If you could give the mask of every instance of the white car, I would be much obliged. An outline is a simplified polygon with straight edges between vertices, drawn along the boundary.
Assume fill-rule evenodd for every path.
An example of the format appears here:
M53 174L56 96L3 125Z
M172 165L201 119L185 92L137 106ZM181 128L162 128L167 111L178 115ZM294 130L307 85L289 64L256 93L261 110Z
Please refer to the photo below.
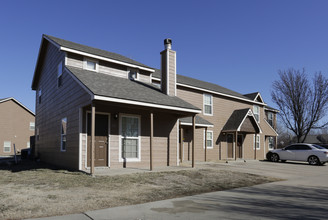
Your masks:
M298 143L297 144L293 144L281 149L277 149L269 151L267 154L267 159L272 161L273 162L278 162L280 159L283 163L287 160L298 161L306 161L311 165L322 165L328 161L328 149L322 147L314 144L310 144Z

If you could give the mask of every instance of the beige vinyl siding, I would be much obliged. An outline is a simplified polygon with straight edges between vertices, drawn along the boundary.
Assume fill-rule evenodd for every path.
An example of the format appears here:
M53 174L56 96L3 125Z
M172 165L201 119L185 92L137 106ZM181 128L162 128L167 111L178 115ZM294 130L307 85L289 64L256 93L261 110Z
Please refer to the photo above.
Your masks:
M246 102L241 101L237 101L233 99L213 94L213 116L208 116L201 114L201 118L202 117L214 125L214 127L210 129L213 130L213 149L207 149L207 159L210 160L227 159L227 148L226 135L224 136L221 132L222 128L230 117L234 110L248 108L252 109L253 105ZM203 110L203 92L201 91L180 86L178 86L178 97L183 99L188 102ZM204 161L203 140L203 136L204 128L200 129L196 129L195 150L195 159L198 161ZM244 138L243 146L244 150L243 149L245 159L254 159L253 142L253 134L247 134ZM262 144L263 146L262 140L264 140L264 133L260 135L261 141L261 149L256 152L257 159L263 159L264 154ZM188 143L184 142L184 159L188 158L188 153L186 153L188 146L191 146L191 139ZM263 106L260 106L260 125L262 129L262 123L264 112ZM247 126L247 123L243 126Z
M27 144L30 140L30 136L34 136L34 130L30 130L30 123L35 121L34 115L33 115L13 100L9 100L4 102L0 103L0 113L1 117L0 124L0 156L8 156L14 154L14 143L16 148L16 152L20 152L22 148L23 149L27 148ZM11 152L4 152L3 146L5 141L11 141Z
M124 78L128 78L128 68L125 66L100 60L98 63L98 72L101 73ZM67 53L67 55L66 62L68 66L70 66L78 68L83 68L84 57L80 55L78 55L71 53ZM139 70L139 80L146 83L150 83L150 72Z
M169 50L169 82L169 89L170 95L174 96L175 95L176 85L176 72L175 74L176 69L175 62L176 52L171 50Z
M67 53L66 61L66 65L69 66L75 67L77 68L81 68L82 70L83 66L83 56L71 53Z
M42 160L56 165L69 168L78 169L79 149L79 108L91 103L90 95L75 81L67 71L64 71L62 77L62 86L57 89L57 66L59 62L64 61L66 55L62 52L58 51L58 49L51 44L49 44L47 50L43 56L45 57L41 72L39 83L39 88L42 88L42 103L40 104L36 101L36 128L38 128L40 137L38 142L36 140L36 150ZM68 122L67 133L66 152L60 152L60 133L61 119L67 116L67 124ZM36 100L38 98L36 94Z
M100 61L99 64L99 73L102 73L110 75L124 78L128 78L128 76L127 67L117 64L107 62L103 61Z
M140 70L139 73L139 81L147 83L151 83L150 74L150 72Z
M150 155L149 151L150 147L150 109L146 108L131 109L130 107L122 105L121 107L120 106L101 103L96 104L96 112L106 113L110 113L111 116L110 121L110 138L109 142L110 156L110 168L122 168L124 163L119 161L120 156L119 151L120 146L119 143L119 118L115 119L115 114L138 116L140 116L140 121L141 135L140 133L141 143L140 147L141 151L140 155L141 161L139 162L127 162L125 167L142 168L149 168L150 159ZM169 113L163 113L154 111L154 129L153 152L153 163L154 167L158 167L170 165L171 166L176 166L177 162L177 129L176 116ZM82 169L86 170L85 158L91 156L86 154L86 148L82 149L83 160ZM85 108L83 118L85 122L86 116L86 112L90 111L90 108Z

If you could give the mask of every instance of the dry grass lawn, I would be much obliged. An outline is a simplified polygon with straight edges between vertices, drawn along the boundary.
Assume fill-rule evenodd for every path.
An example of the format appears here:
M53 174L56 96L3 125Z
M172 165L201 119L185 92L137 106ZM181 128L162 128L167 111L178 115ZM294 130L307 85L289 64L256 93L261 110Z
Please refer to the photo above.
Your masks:
M11 166L0 166L0 219L16 219L60 215L76 213L105 208L149 202L214 191L224 190L270 182L278 180L272 178L250 174L214 169L195 169L165 172L155 172L110 176L100 176L94 178L86 174L79 172L72 172L64 170L57 170L47 166L33 162L26 162L22 164Z

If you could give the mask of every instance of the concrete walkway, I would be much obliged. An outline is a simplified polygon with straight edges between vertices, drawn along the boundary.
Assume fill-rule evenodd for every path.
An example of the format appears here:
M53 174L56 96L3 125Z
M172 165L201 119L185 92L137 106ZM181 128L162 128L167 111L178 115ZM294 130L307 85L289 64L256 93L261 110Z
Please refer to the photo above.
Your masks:
M217 169L226 169L234 171L244 172L282 178L288 180L225 191L221 191L174 199L160 201L137 205L119 207L99 210L73 215L45 218L45 220L73 219L139 219L328 219L328 166L310 166L304 163L277 163L253 161L245 162L213 163L197 165L204 168L207 167Z

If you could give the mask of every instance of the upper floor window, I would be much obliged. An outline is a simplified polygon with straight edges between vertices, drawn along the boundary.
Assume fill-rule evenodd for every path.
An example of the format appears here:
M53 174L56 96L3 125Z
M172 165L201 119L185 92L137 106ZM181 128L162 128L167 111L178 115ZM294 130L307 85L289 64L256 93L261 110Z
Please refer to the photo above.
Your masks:
M213 96L209 94L204 94L203 98L204 114L205 115L213 115Z
M32 131L36 130L35 129L35 122L30 122L29 130L30 129Z
M66 142L67 126L67 118L63 118L61 121L61 151L66 151Z
M43 89L39 88L38 93L38 100L39 104L41 104L42 98L42 90Z
M62 74L63 72L62 63L61 61L58 65L57 70L57 85L59 88L62 84Z
M137 70L129 69L128 72L128 78L131 80L138 80L139 76L138 78L139 75Z
M256 118L257 122L260 122L260 107L258 105L254 105L253 108L254 117Z
M95 60L85 58L84 61L84 69L85 69L93 71L98 71L98 62Z
M268 112L268 122L273 128L273 113L272 112Z

